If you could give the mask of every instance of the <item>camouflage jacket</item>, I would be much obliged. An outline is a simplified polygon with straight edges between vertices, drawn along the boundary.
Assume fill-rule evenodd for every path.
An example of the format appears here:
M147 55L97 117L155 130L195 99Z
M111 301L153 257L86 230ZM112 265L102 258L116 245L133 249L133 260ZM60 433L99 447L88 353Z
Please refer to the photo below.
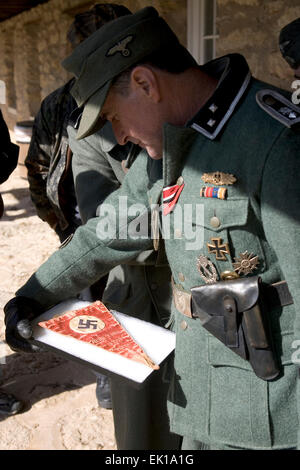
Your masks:
M59 232L67 230L73 232L80 223L77 215L75 194L70 161L71 154L68 145L67 125L70 113L78 106L69 92L75 80L72 79L63 86L53 92L44 99L34 122L32 138L25 164L28 170L28 178L32 200L36 208L38 216L49 224Z

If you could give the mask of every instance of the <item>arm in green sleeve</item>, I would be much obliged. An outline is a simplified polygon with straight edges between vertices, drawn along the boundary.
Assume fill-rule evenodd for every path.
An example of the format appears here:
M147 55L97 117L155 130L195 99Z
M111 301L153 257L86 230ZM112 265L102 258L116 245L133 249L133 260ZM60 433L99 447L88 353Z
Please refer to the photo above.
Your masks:
M262 218L264 229L268 243L275 250L284 279L288 282L289 288L294 300L295 309L298 314L295 320L294 329L295 334L300 340L300 252L299 247L300 235L300 136L289 130L285 130L275 144L266 163L262 183L261 198Z
M295 317L290 320L289 330L295 332L291 339L300 340L300 251L299 247L300 235L300 135L285 129L273 147L266 164L264 171L261 196L262 218L267 241L275 251L282 272L282 276L287 282L294 301ZM298 371L300 364L295 364L295 372L297 391L298 410L300 410L300 383ZM300 448L300 428L298 438L298 448ZM294 351L291 347L291 358ZM282 317L285 313L283 307Z
M150 220L151 216L147 196L147 155L142 155L136 160L124 181L122 187L109 196L105 201L107 212L102 216L91 219L84 225L78 228L69 244L52 255L16 294L31 298L39 302L45 309L76 294L93 283L118 264L123 264L137 257L139 253L152 247ZM119 214L119 204L121 196L126 199L129 208L134 204L141 204L145 209L143 215L144 221L147 225L148 230L142 237L120 236L119 226L123 235L125 230L136 219L136 215L129 215L125 219L121 209ZM107 232L110 236L105 239ZM121 216L123 222L119 222Z

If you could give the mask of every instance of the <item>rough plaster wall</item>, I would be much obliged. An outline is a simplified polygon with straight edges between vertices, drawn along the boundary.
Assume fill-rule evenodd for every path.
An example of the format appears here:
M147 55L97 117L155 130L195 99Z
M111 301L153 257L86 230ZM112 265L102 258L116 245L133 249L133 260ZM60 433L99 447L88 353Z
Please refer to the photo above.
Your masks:
M296 18L300 17L300 0L218 0L218 9L217 28L219 35L217 42L217 55L220 56L230 52L240 52L245 56L249 63L252 73L258 78L262 80L284 88L289 89L293 79L293 72L280 54L278 43L278 36L281 28Z
M51 92L67 81L70 77L59 64L72 51L66 39L66 34L75 14L88 9L96 1L78 0L50 0L49 2L23 13L0 24L0 80L6 81L7 95L7 104L1 106L4 116L11 129L16 121L27 120L34 116L39 109L40 101ZM177 33L183 43L186 44L186 0L121 0L115 2L125 5L134 12L148 5L154 6Z

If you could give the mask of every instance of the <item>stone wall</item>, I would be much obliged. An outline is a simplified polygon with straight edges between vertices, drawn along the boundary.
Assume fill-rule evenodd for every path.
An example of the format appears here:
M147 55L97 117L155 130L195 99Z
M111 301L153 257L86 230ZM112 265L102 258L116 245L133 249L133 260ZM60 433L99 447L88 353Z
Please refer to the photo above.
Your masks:
M66 34L75 14L88 9L96 1L80 0L49 0L49 2L27 11L0 24L0 79L6 83L6 104L0 106L11 130L16 121L27 120L35 115L42 99L52 91L66 82L69 77L60 64L62 60L71 50L66 38ZM289 89L293 78L292 72L281 56L278 46L278 35L281 27L300 16L300 0L217 0L217 28L219 35L217 42L217 56L232 52L239 52L245 55L255 76L260 79ZM134 12L147 5L153 5L167 21L178 35L182 43L186 45L187 29L187 0L119 0L118 3L125 5Z
M75 14L86 10L97 2L84 0L50 0L49 2L22 13L0 24L0 79L6 83L6 104L1 104L1 110L11 130L17 121L27 120L34 117L39 108L41 100L51 92L66 82L69 77L60 64L64 57L68 55L71 50L66 38L66 34L73 20ZM186 44L186 0L118 0L114 2L125 5L134 12L145 6L150 5L155 7L177 33L183 43Z
M281 28L293 20L300 16L300 0L218 0L218 7L217 28L219 35L217 42L217 55L220 56L230 52L240 52L245 56L249 63L253 75L262 80L290 90L290 87L293 80L293 72L281 55L278 44L278 38Z

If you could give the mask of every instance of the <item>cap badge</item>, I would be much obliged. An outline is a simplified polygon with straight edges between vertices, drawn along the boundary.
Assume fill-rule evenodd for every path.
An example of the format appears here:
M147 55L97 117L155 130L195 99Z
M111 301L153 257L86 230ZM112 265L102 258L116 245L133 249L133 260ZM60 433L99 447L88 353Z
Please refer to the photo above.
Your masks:
M234 271L235 271L239 274L245 274L243 275L251 274L257 267L259 263L259 261L258 256L254 256L252 253L248 253L246 250L244 253L240 253L240 256L237 258L235 258L235 262L233 264Z
M197 259L197 268L199 272L201 277L204 281L207 284L211 284L217 282L218 279L218 275L215 267L211 261L205 256L204 255L200 255Z
M218 186L223 185L230 185L234 184L237 180L235 176L231 174L230 174L217 171L216 172L208 173L204 173L201 178L205 183L208 183L213 184Z
M119 52L123 57L127 57L131 55L131 50L126 47L128 43L132 41L134 36L132 35L130 35L120 41L112 47L107 51L106 56L112 56Z

